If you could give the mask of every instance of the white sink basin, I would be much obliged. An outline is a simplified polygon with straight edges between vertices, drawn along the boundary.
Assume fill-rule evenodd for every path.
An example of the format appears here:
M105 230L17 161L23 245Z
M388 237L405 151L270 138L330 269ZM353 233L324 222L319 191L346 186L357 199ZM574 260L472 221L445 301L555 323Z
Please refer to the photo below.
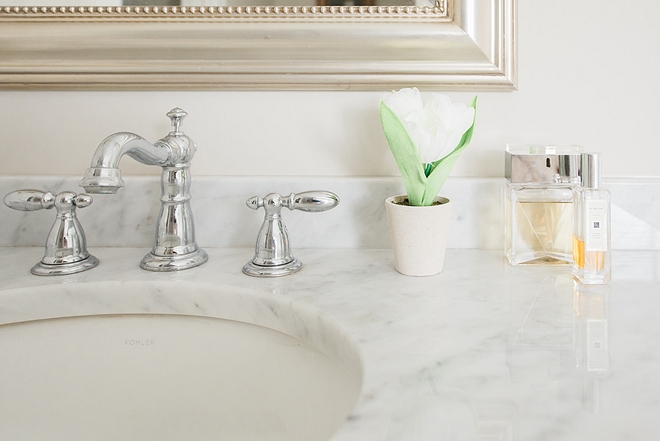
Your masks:
M159 440L327 440L347 418L356 401L361 389L361 367L356 348L339 329L317 312L285 303L281 299L234 293L213 287L184 284L102 284L47 287L15 290L8 295L17 302L45 303L36 308L18 307L13 321L5 318L0 330L0 440Z

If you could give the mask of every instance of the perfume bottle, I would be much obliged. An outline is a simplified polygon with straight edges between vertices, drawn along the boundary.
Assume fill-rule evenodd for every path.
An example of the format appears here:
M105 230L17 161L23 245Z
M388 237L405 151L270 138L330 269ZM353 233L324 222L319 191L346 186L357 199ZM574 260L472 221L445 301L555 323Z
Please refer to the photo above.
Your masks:
M511 265L531 264L570 265L572 261L573 209L573 188L579 184L579 174L581 147L572 145L557 146L507 145L505 156L505 184L503 188L505 239L505 254Z
M581 158L581 178L582 184L574 189L573 273L582 284L605 284L611 280L611 267L610 232L611 218L610 209L611 203L609 191L601 187L601 178L600 169L601 157L599 153L582 153Z

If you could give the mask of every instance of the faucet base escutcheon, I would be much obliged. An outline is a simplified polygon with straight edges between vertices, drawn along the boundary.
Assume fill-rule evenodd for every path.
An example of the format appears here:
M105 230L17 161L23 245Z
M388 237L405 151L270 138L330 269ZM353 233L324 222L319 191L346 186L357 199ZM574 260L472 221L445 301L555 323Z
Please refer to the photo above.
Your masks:
M99 259L92 255L90 255L85 259L77 262L58 264L47 264L39 261L31 270L31 274L39 276L50 276L69 275L85 271L94 268L99 264Z
M182 255L164 256L158 256L150 253L145 256L140 263L141 268L148 271L163 272L186 270L204 264L208 259L208 254L201 248L194 251L194 252Z
M256 264L250 260L243 268L243 273L250 276L257 277L279 277L293 274L299 271L303 265L296 257L290 262L285 264L273 266L264 266Z

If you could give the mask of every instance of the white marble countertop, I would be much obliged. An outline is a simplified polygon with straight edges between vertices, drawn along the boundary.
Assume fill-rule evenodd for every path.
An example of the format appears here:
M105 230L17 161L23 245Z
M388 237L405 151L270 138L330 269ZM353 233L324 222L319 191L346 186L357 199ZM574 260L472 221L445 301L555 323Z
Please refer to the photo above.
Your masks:
M178 273L148 273L137 267L145 249L93 248L89 250L101 260L100 267L76 275L46 278L29 275L29 269L42 256L42 248L0 248L0 324L23 319L32 307L48 315L48 309L72 298L55 298L44 304L31 304L28 298L17 307L14 288L120 281L144 281L212 285L262 296L273 295L320 311L356 342L364 368L363 389L353 413L331 440L335 441L456 440L624 440L655 439L660 429L660 364L657 316L660 305L660 252L614 252L612 284L604 288L575 291L568 267L509 267L499 251L449 250L442 275L413 279L394 272L391 250L323 249L296 250L296 256L306 265L300 273L279 279L254 279L241 274L242 265L251 258L251 249L207 249L210 262L198 268ZM82 307L89 313L100 313L108 304L129 301L120 296ZM180 298L167 307L185 309L186 299Z

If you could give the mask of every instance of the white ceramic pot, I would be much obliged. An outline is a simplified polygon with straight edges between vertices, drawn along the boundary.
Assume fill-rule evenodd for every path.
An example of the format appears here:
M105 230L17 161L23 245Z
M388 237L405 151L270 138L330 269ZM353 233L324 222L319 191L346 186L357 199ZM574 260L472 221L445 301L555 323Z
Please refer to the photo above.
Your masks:
M408 199L406 195L387 198L385 202L394 253L396 270L402 274L410 276L428 276L440 273L443 269L448 234L451 216L452 205L449 199L441 197L434 199L441 204L422 207L396 204Z

